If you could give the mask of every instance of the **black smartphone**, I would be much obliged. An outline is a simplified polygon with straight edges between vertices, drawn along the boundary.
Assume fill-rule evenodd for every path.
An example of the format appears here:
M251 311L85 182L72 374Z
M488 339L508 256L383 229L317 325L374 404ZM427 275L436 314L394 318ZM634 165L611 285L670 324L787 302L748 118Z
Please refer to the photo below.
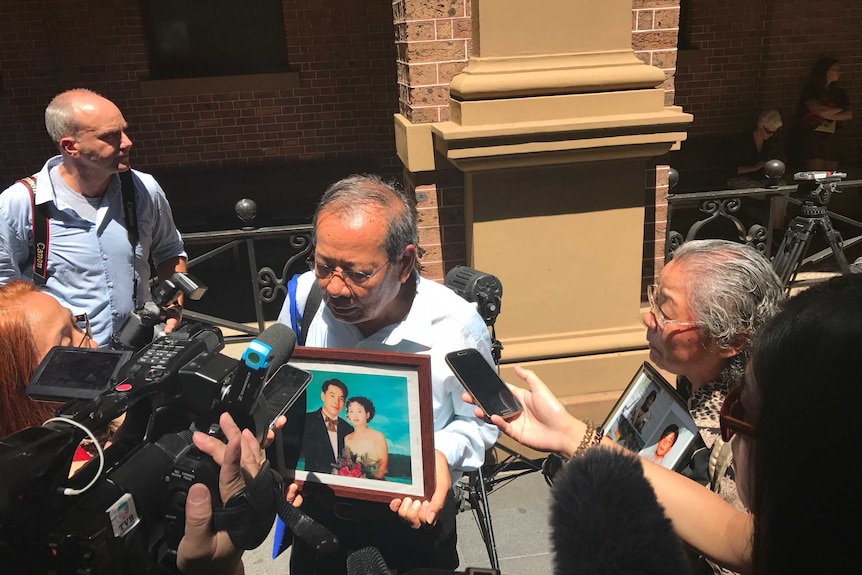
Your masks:
M464 386L474 397L478 405L487 415L498 414L506 420L522 412L522 406L496 372L477 349L470 348L448 353L445 358L447 363Z
M285 363L276 370L266 383L261 393L265 399L270 420L269 429L273 429L278 418L286 413L302 394L311 380L313 375L306 371Z

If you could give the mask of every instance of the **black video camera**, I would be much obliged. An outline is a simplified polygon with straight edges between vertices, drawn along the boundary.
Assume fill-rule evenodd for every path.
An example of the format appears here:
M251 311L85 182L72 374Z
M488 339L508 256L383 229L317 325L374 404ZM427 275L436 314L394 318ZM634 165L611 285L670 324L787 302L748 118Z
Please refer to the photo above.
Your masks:
M287 384L290 378L278 377L282 372L308 374L295 369L279 369L293 351L295 337L288 327L277 323L252 342L240 362L218 352L225 346L220 330L193 322L146 345L118 368L106 370L114 376L95 398L70 401L57 411L57 416L39 427L28 428L0 440L0 563L8 573L89 573L94 575L154 573L175 563L175 551L183 534L185 496L193 483L205 483L218 500L218 465L191 444L193 429L218 436L218 416L227 410L241 427L249 427L262 439L274 415L261 388L272 389L277 398L279 382ZM216 526L227 529L236 545L251 549L266 539L277 508L264 497L264 504L256 506L261 516L244 517L242 528L216 522ZM124 414L125 420L112 440L112 444L70 477L72 458L82 439ZM57 381L34 381L29 388L57 388ZM45 361L61 356L57 347ZM63 372L40 369L37 374ZM284 487L273 486L274 494ZM90 350L94 357L101 351Z

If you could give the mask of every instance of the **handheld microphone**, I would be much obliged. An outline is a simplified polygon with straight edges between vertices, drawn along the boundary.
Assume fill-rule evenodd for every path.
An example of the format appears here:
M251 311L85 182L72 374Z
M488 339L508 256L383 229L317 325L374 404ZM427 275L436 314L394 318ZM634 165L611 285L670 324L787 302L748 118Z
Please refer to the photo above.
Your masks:
M368 546L359 549L350 554L346 560L346 565L347 575L391 575L391 572L385 562L380 552L376 547Z
M263 331L256 339L251 341L242 355L242 359L233 375L229 388L223 400L224 406L241 428L253 426L253 422L248 415L254 413L256 404L269 370L273 371L286 362L293 353L296 343L296 335L287 325L275 323Z

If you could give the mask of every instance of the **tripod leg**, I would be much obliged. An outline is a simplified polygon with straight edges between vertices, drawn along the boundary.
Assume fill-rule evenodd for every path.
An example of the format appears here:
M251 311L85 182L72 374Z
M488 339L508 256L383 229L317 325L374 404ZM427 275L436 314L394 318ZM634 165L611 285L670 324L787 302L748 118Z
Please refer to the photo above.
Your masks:
M473 511L488 554L490 564L493 569L499 570L499 563L490 511L490 507L487 498L487 492L485 479L480 467L479 469L471 473L469 479L470 486L469 493L469 499L471 507Z
M803 257L811 242L813 229L813 222L807 218L796 217L791 221L780 246L773 260L772 266L785 289L795 277Z
M791 238L792 231L788 229L772 260L772 265L773 269L783 285L786 285L787 278L792 265L792 261L790 257L791 244L799 240L795 236Z
M850 273L850 269L843 250L843 239L839 231L835 230L832 226L828 216L824 216L820 223L827 241L834 255L842 274L846 275Z

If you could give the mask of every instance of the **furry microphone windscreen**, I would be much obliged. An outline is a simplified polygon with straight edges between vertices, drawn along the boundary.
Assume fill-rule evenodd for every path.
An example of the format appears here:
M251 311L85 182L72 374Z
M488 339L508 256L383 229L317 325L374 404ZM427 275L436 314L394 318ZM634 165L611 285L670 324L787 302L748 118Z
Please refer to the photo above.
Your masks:
M611 449L594 448L568 462L554 479L550 517L554 558L554 574L561 575L679 575L689 573L689 563L682 546L644 474L637 457Z

